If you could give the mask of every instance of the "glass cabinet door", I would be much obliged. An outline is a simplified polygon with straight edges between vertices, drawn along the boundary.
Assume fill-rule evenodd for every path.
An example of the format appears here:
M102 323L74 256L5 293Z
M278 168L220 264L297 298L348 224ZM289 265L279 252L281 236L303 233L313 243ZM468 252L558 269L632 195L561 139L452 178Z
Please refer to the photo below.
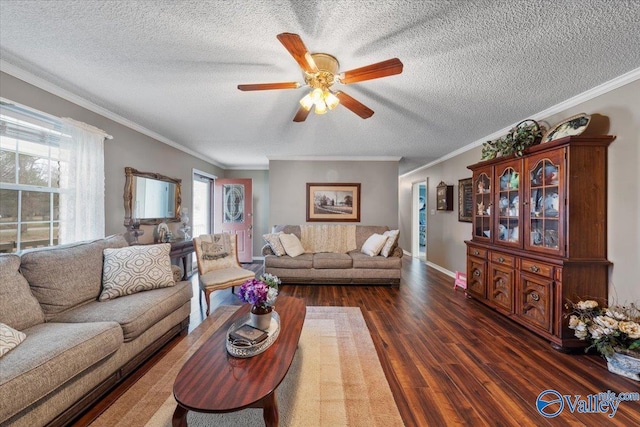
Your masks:
M491 240L491 215L492 211L491 200L491 187L490 168L486 171L478 172L475 177L473 185L474 203L474 239Z
M498 185L497 198L494 204L496 207L496 218L494 242L508 245L521 246L520 217L520 190L521 160L515 160L513 161L496 167L496 185Z
M527 171L528 187L528 202L527 217L528 233L524 248L562 255L564 248L564 234L563 219L565 214L564 210L563 151L551 153L527 158L525 165Z

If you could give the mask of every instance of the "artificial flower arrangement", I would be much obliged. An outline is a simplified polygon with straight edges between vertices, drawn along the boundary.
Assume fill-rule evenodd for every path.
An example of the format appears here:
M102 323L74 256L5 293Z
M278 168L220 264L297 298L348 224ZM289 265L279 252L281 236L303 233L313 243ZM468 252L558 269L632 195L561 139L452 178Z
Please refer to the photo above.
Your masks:
M582 340L587 340L591 343L586 350L594 348L605 357L610 357L617 353L622 353L636 357L640 357L640 308L633 303L628 306L621 306L601 307L595 300L587 300L574 303L570 302L566 306L569 311L569 328L573 330L576 337Z
M269 273L266 273L258 279L250 279L246 281L240 286L238 296L241 301L249 303L254 307L270 311L271 307L275 304L278 294L278 287L281 283L281 280L276 276Z

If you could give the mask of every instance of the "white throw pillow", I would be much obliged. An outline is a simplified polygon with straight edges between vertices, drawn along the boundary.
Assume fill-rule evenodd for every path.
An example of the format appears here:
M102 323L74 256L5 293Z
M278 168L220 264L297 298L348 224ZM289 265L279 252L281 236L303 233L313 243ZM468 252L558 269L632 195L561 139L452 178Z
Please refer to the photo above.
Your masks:
M171 245L166 243L151 245L139 245L115 249L108 248L103 251L104 256L103 271L103 289L98 301L103 301L148 290L167 287L175 285L169 254Z
M303 246L298 238L295 234L286 234L282 233L284 234L280 234L279 238L286 252L286 254L292 257L295 257L304 253L305 251Z
M362 247L361 252L365 254L373 257L378 255L383 247L385 243L388 239L388 237L383 235L377 234L373 234L366 240Z
M270 247L273 252L276 256L282 256L286 254L285 249L282 244L279 237L284 233L279 232L278 233L264 234L263 238L267 243Z
M0 357L1 357L16 347L22 342L26 339L26 334L20 331L18 331L3 323L0 323Z
M382 256L387 257L391 254L397 245L398 238L399 234L399 230L390 230L383 233L383 235L388 237L380 253Z

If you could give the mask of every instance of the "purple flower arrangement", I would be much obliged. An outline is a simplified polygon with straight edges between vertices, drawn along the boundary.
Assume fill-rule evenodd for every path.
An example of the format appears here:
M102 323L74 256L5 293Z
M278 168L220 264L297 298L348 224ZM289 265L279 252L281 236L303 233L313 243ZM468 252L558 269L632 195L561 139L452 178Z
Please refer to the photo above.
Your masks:
M239 288L238 297L241 301L246 302L258 307L266 308L274 305L278 294L278 285L280 284L280 280L275 276L270 274L266 274L258 279L250 279L244 282Z

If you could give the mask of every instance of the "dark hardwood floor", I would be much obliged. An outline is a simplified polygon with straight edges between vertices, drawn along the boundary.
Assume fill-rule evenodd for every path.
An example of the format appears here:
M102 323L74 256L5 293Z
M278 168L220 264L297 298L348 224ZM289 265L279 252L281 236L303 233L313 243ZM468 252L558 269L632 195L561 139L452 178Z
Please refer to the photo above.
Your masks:
M638 382L608 372L605 361L597 355L567 355L552 349L549 343L476 301L465 296L464 291L453 291L453 279L417 260L405 256L403 260L403 277L400 287L372 286L333 286L283 285L280 294L303 298L308 306L359 306L362 311L404 422L408 426L480 425L493 426L575 425L598 426L610 425L629 426L640 425L640 401L621 401L613 418L601 413L572 412L566 400L562 411L556 418L544 418L536 409L536 399L544 390L555 390L562 395L569 395L572 405L579 394L581 399L604 392L639 392L640 386ZM103 410L182 338L177 338L121 386L104 399L75 424L85 425ZM204 318L204 306L199 304L197 278L193 276L194 292L190 330L194 329ZM241 304L229 290L212 293L212 311L220 304ZM260 264L252 264L250 268L257 272L262 272ZM560 409L559 403L549 408Z

